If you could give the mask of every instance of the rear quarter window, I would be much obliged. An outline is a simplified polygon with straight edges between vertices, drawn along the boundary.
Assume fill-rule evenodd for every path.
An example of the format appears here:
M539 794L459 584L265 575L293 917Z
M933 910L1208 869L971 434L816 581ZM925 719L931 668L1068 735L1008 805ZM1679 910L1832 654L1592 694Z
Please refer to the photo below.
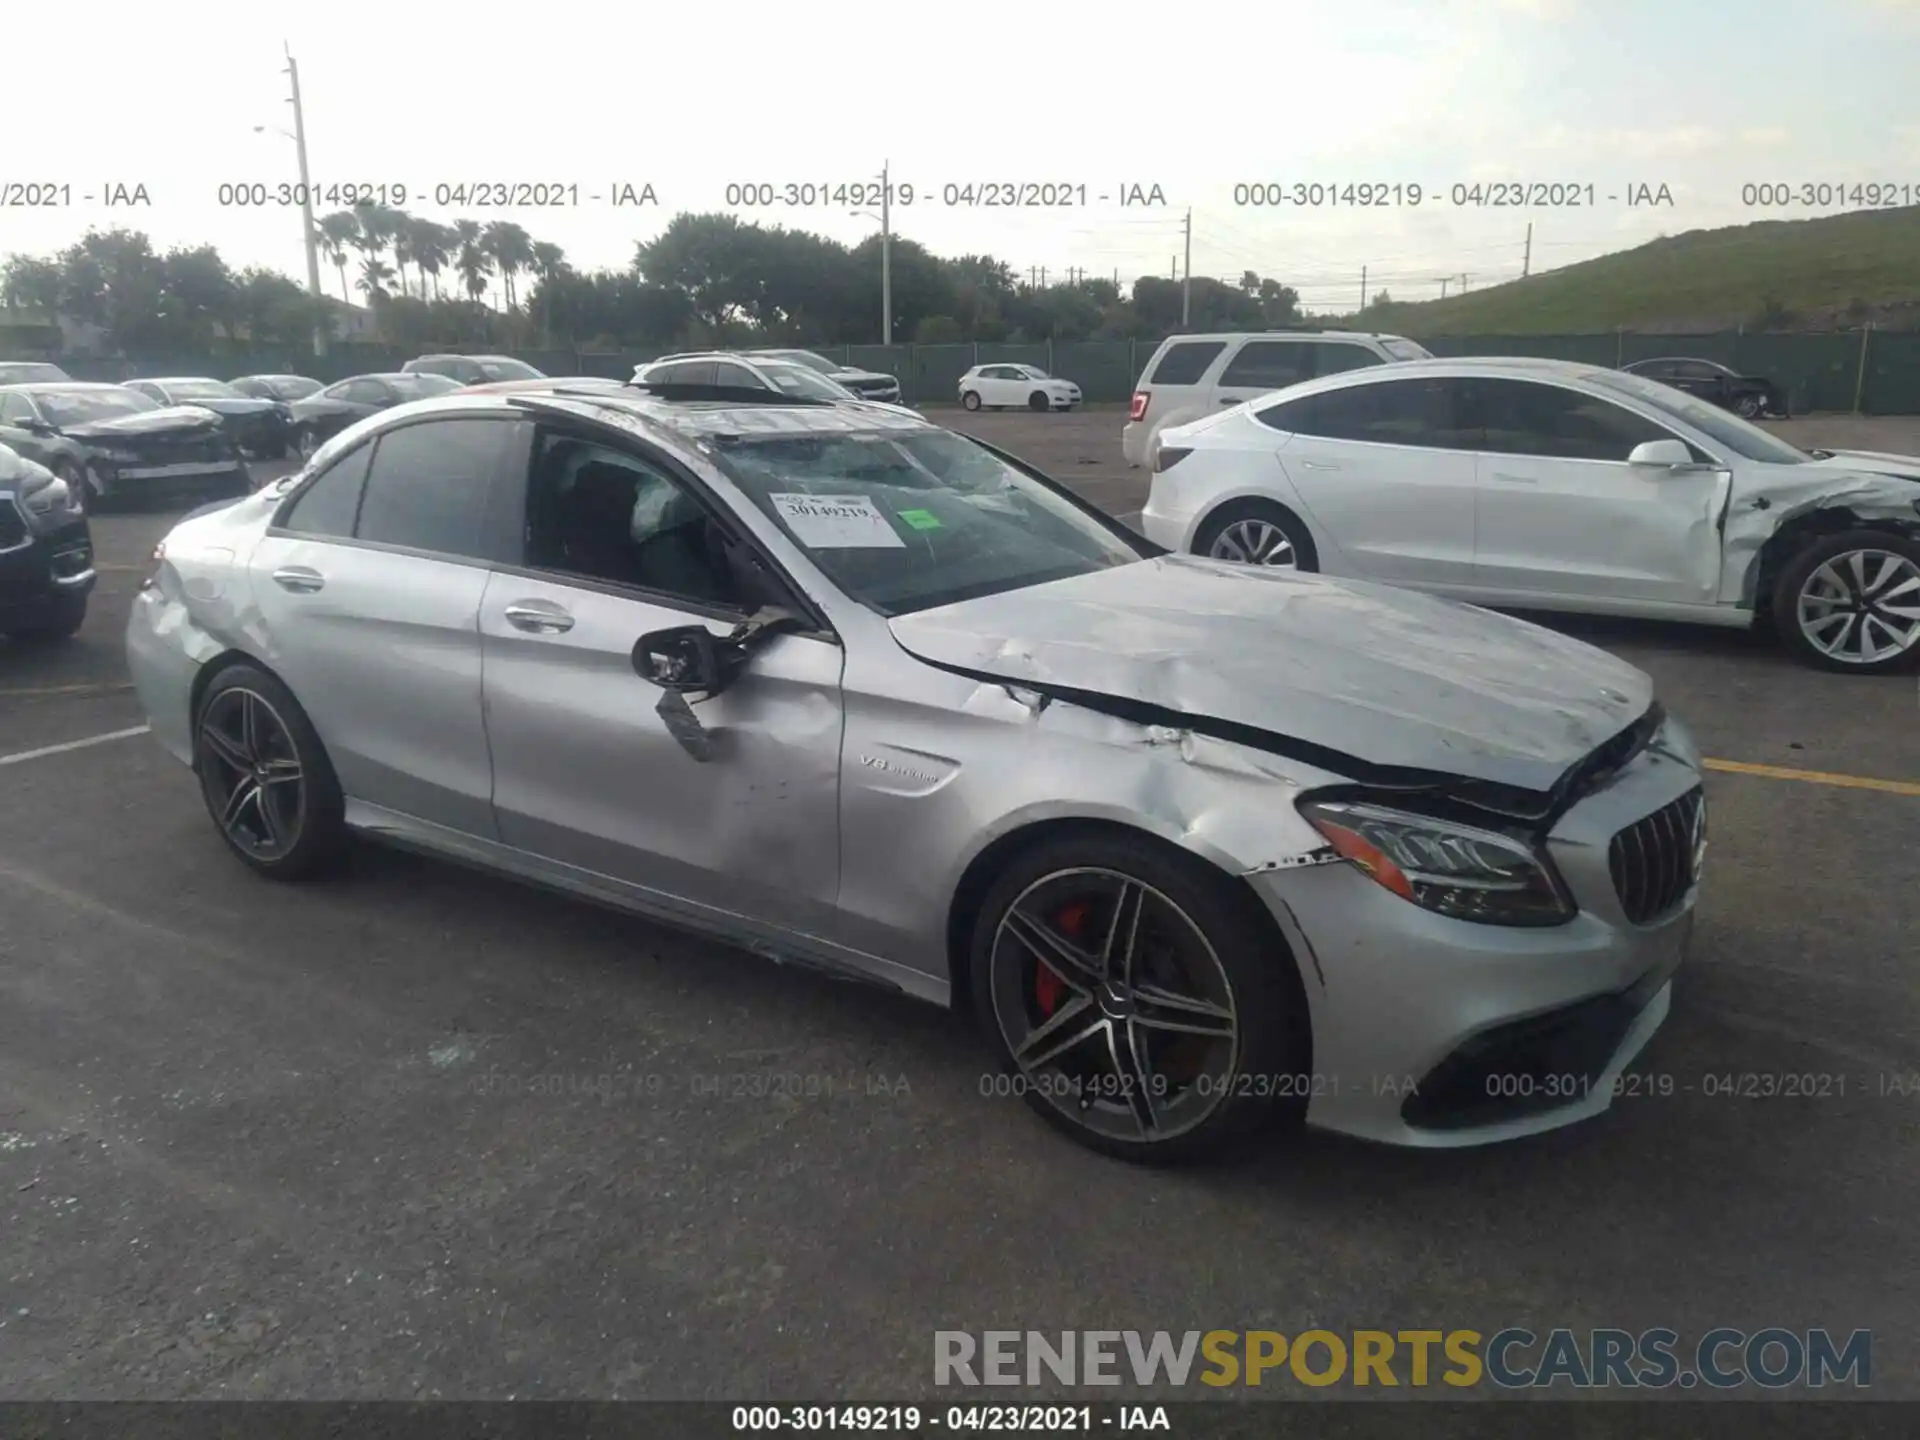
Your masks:
M1197 385L1214 361L1226 348L1225 343L1217 341L1192 341L1170 344L1155 365L1146 383L1161 385Z

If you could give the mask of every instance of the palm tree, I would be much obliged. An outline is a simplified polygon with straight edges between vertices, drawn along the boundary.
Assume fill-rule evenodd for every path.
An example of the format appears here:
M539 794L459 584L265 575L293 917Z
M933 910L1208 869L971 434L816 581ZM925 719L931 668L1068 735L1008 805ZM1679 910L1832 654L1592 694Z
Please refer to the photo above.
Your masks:
M481 228L475 221L463 219L454 223L455 251L453 265L462 277L469 300L479 303L486 293L488 280L492 272L492 263L480 244Z
M424 277L432 277L434 299L441 299L439 276L449 263L455 246L455 235L451 227L429 220L415 217L411 219L409 227L409 246L416 266ZM425 286L423 277L422 293L424 299Z
M541 328L543 347L550 345L553 290L566 267L564 252L559 246L550 242L537 242L530 246L530 265L541 284L542 311Z
M532 239L524 228L512 222L500 221L487 225L481 237L481 247L494 261L502 277L506 308L511 312L517 305L515 277L528 267L532 258Z
M359 222L356 216L349 211L342 210L328 214L316 222L317 240L329 262L335 266L339 274L344 303L352 304L346 272L349 247L358 248Z
M358 226L358 234L353 244L366 259L378 259L384 252L391 238L392 211L369 199L356 202L351 208Z
M415 218L403 211L395 210L393 214L392 250L403 296L412 295L408 278L408 265L417 263L418 257L414 248L415 229L418 223ZM424 295L424 277L421 290Z
M361 266L358 287L367 298L369 309L373 312L375 333L381 332L384 303L388 297L384 283L394 278L394 273L376 253L368 253Z

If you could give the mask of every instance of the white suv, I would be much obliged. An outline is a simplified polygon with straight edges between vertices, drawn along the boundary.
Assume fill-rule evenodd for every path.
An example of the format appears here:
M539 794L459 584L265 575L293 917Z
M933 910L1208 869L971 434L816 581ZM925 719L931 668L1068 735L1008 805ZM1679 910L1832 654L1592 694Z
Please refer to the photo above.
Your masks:
M1162 342L1144 370L1133 394L1129 420L1122 432L1123 453L1130 467L1150 466L1157 435L1163 430L1306 380L1393 361L1433 358L1423 346L1401 337L1371 333L1331 331L1262 332L1177 335Z

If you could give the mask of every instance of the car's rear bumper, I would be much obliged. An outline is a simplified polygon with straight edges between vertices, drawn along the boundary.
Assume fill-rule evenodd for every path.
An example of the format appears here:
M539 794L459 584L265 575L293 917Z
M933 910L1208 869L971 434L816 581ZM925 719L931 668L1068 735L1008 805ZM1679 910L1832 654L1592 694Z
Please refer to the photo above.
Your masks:
M1622 1074L1667 1016L1673 979L1689 949L1697 884L1669 912L1642 926L1624 919L1608 873L1607 849L1613 835L1699 784L1697 770L1681 761L1641 757L1608 789L1577 806L1556 829L1551 849L1582 910L1568 924L1535 928L1491 926L1450 919L1401 899L1344 862L1274 871L1249 877L1293 948L1309 998L1313 1033L1312 1073L1288 1082L1308 1098L1307 1121L1319 1127L1385 1143L1432 1148L1488 1144L1559 1127L1600 1114L1617 1099L1659 1094L1658 1088Z
M1140 467L1145 465L1151 428L1144 422L1129 421L1124 424L1121 440L1123 456L1129 466Z
M180 762L192 765L191 695L204 655L218 653L219 647L193 625L184 607L156 584L137 593L131 606L126 634L126 655L129 674L155 739Z

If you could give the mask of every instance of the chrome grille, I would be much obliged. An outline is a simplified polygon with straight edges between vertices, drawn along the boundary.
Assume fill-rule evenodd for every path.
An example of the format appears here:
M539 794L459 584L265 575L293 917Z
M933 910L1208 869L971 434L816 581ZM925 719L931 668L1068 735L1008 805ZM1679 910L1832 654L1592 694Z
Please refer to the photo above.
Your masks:
M1698 787L1614 835L1609 848L1609 867L1613 884L1627 918L1636 925L1653 921L1677 906L1697 878L1696 861L1704 838L1705 804L1703 792Z

